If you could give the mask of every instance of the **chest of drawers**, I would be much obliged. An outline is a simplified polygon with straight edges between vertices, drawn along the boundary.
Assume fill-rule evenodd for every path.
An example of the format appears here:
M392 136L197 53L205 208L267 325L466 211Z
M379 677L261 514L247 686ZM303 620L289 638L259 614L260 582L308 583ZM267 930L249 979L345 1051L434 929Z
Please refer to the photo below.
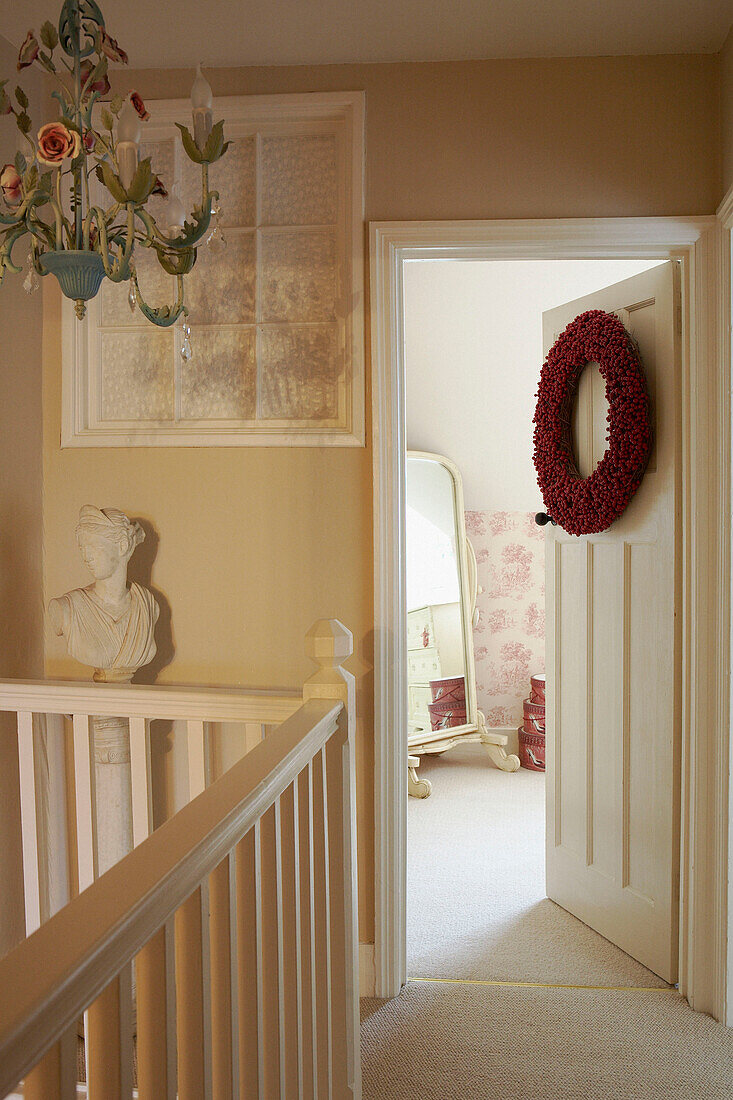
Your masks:
M453 676L464 676L466 671L462 637L460 604L456 602L430 605L408 611L407 620L408 696L408 733L431 729L428 705L431 701L430 680Z

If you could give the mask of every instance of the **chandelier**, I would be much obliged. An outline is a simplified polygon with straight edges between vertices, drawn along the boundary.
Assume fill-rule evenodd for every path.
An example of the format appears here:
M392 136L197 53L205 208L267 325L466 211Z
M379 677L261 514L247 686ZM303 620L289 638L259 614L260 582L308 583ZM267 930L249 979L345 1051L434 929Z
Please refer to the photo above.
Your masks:
M152 168L150 158L140 159L141 122L150 118L141 97L135 91L101 100L109 94L108 63L128 64L127 54L106 31L103 15L94 0L64 0L57 28L47 20L40 29L40 43L30 30L19 52L18 70L37 64L57 84L52 94L59 106L58 120L43 124L34 137L27 94L18 86L13 96L0 80L0 115L14 114L22 144L13 164L4 165L0 174L0 284L7 272L20 273L24 268L13 260L13 249L22 238L29 238L28 271L24 286L30 294L39 286L39 276L54 274L64 295L74 301L78 319L84 319L87 301L95 297L105 277L115 283L130 281L129 304L157 326L170 327L183 313L184 337L181 353L185 360L191 358L190 333L183 281L196 261L197 247L205 236L214 250L223 249L218 192L209 189L208 168L227 151L222 121L213 125L211 89L199 66L192 91L193 133L177 122L186 156L201 167L201 203L188 216L178 195L169 192ZM176 280L177 295L175 303L154 307L145 302L136 278L135 253L139 247L154 249L161 267ZM93 173L108 194L100 206L90 200L90 179ZM146 205L155 194L168 200L157 222Z

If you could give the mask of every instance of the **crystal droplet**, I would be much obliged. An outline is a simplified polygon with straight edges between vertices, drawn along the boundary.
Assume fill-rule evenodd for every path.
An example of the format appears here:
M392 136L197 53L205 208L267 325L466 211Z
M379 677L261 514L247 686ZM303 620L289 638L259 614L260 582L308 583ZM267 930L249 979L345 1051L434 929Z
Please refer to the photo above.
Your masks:
M186 320L183 325L183 333L186 338L190 337L191 331L190 324Z
M181 347L181 357L184 362L189 362L193 355L191 344L188 336L186 336Z
M210 250L213 255L220 255L225 250L227 243L222 234L220 227L218 225L208 239L208 243Z
M128 303L131 313L135 312L137 305L137 296L135 287L134 283L130 280L130 285L128 297Z
M25 278L23 285L25 292L29 295L34 294L39 288L40 284L40 280L34 268L30 267Z

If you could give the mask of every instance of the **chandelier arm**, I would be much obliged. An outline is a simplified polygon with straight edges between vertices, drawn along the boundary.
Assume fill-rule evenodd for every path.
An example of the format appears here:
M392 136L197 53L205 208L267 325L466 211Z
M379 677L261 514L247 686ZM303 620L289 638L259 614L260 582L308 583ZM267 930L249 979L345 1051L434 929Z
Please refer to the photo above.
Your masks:
M14 228L7 236L0 249L0 285L7 270L15 274L22 272L22 265L16 265L12 259L12 251L18 239L27 231L25 224Z
M152 216L146 211L142 207L138 207L135 212L137 216L145 227L145 238L137 238L145 247L149 247L158 233L156 224Z
M110 281L117 283L124 281L131 277L130 261L132 256L135 242L134 223L135 206L130 202L127 206L127 223L125 234L124 245L117 245L117 257L111 264L109 258L109 241L104 213L97 206L91 209L87 218L89 229L85 225L86 243L88 248L88 234L91 228L91 219L97 222L99 237L99 249L105 272Z
M211 205L214 200L218 200L218 191L207 192L203 209L194 209L191 222L186 222L187 229L175 237L170 237L162 233L154 222L155 228L155 238L171 250L178 251L188 249L196 245L204 236L209 228L211 220Z
M156 308L149 306L145 301L139 288L136 274L133 270L131 276L135 289L138 307L146 318L157 326L165 328L170 327L177 321L181 314L185 310L183 276L177 274L177 299L175 305Z

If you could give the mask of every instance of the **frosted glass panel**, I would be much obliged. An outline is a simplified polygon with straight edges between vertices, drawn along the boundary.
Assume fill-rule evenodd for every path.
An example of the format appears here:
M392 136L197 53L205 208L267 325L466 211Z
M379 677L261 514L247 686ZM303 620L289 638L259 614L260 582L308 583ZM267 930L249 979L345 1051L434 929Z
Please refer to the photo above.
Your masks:
M338 213L337 146L335 135L299 135L284 137L265 137L262 142L262 223L266 225L303 225L332 224L336 222Z
M263 321L334 321L337 277L336 240L333 231L312 231L298 230L282 232L263 232L261 246L262 298L261 316Z
M102 333L101 341L101 414L103 420L165 420L173 417L173 333L169 330L140 331Z
M339 361L336 325L293 326L264 328L261 333L260 359L261 363L261 415L270 419L319 420L336 418L338 411L338 393Z
M253 227L256 223L256 139L252 136L239 136L231 133L231 127L225 127L225 133L233 142L222 159L209 167L209 189L219 191L222 224ZM192 163L184 153L181 157L181 197L187 209L201 206L202 198L201 171L200 166Z
M216 419L254 419L256 414L256 393L255 330L240 328L202 328L195 331L195 357L181 367L181 415L183 419L209 418Z
M139 309L129 310L130 283L114 284L104 279L99 295L89 302L86 323L78 327L74 353L64 365L68 399L63 411L62 446L79 446L83 437L96 446L320 445L363 442L363 203L361 174L351 172L363 146L363 96L358 93L322 93L317 96L241 97L227 102L226 139L231 143L224 159L209 167L208 187L219 194L225 250L213 255L205 235L198 244L196 263L183 280L186 314L169 327L154 325ZM190 104L152 106L140 151L170 194L178 194L189 217L203 200L201 167L187 158L174 119L190 117ZM152 310L176 305L178 281L161 267L154 249L138 246L134 255L141 298ZM150 209L165 236L167 198L155 198ZM192 359L183 363L180 354L186 317L191 328Z
M185 280L186 298L192 324L222 323L226 324L253 323L255 319L256 253L254 233L240 233L230 230L226 232L227 248L223 254L216 256L205 246L199 249L196 264Z

